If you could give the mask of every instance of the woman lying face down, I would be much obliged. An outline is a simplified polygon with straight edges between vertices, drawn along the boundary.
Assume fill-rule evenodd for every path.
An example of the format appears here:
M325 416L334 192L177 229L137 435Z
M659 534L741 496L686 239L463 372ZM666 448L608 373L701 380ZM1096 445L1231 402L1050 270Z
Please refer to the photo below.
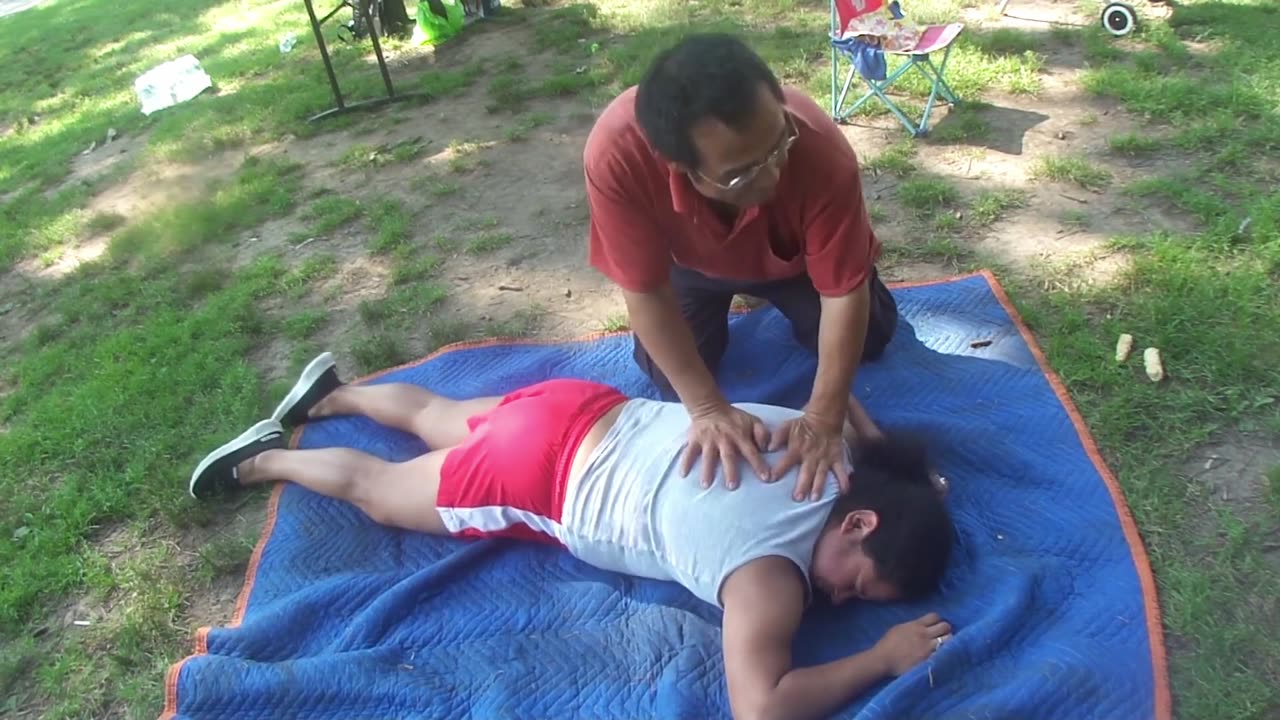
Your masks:
M376 522L393 527L455 537L498 537L557 545L587 563L606 570L680 583L696 596L723 609L723 645L730 702L736 717L824 717L882 678L899 674L927 657L950 637L950 627L934 614L894 627L871 649L819 667L792 668L790 650L795 632L815 590L837 604L852 600L885 601L921 597L935 590L949 557L953 535L951 521L920 444L890 438L857 449L849 491L842 495L832 477L818 499L794 500L795 469L773 482L747 481L732 490L719 480L706 488L680 469L690 417L681 404L626 397L609 386L578 380L553 380L524 387L501 397L451 399L408 384L348 385L341 382L328 352L312 362L273 415L208 455L194 471L189 491L199 499L261 482L288 481L358 506ZM432 451L396 464L349 448L294 450L284 448L284 426L337 415L364 415L384 425L418 435ZM768 405L740 405L773 428L798 415L800 411Z

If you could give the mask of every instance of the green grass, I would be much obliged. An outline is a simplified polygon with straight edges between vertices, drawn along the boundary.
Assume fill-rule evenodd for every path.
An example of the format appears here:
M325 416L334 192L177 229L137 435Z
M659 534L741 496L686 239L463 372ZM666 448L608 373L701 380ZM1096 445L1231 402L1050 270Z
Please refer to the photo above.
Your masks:
M924 242L898 243L884 246L885 261L895 263L918 262L928 262L952 268L956 273L977 268L974 264L975 255L969 247L954 237L947 235L930 234Z
M442 347L474 338L473 328L465 320L453 318L433 318L430 323L429 328L430 343L426 350L428 352L436 350Z
M865 171L875 174L891 174L900 177L906 177L913 174L918 170L915 162L917 147L913 141L908 139L899 142L878 154L864 160L862 166Z
M1060 220L1063 225L1075 229L1085 229L1089 227L1091 220L1089 212L1083 209L1068 209L1062 213Z
M301 311L285 319L282 324L282 331L285 336L296 341L301 341L311 338L323 328L328 320L327 314L320 310L311 309Z
M164 210L128 226L111 237L109 253L113 259L154 259L183 254L201 248L226 244L235 240L242 231L252 228L271 217L280 215L292 209L300 186L300 166L276 161L248 158L234 181L217 189L203 202L184 203Z
M23 239L56 218L74 214L101 179L59 187L70 171L70 159L114 127L125 138L147 137L144 150L130 161L135 168L168 159L191 160L288 135L310 135L346 123L308 125L301 120L331 105L329 90L324 82L299 82L310 77L319 57L313 44L303 43L291 54L280 55L274 40L290 30L300 30L296 6L283 0L244 5L217 0L193 0L177 12L160 12L145 4L125 3L103 12L74 8L67 2L49 4L3 19L8 42L0 53L0 124L15 129L5 140L7 161L0 164L0 197L12 192L5 212L17 212L0 229L0 268L33 250ZM138 110L132 80L149 68L188 52L195 54L220 89L145 118ZM365 60L363 49L335 42L330 49L348 96L375 94L382 81Z
M459 249L460 243L456 238L450 237L443 234L436 234L430 241L433 247L443 253L450 254L456 253Z
M589 50L582 41L593 35L598 28L600 13L596 5L588 3L576 3L554 9L539 18L534 28L534 44L538 49L580 55Z
M482 331L485 337L517 339L527 337L536 332L545 313L544 309L537 305L533 305L518 310L505 320L497 320L489 322Z
M325 195L308 206L301 217L307 224L307 231L296 233L290 238L295 242L302 242L311 238L322 237L354 221L363 214L363 208L360 202L352 198L335 195Z
M413 359L403 335L380 331L356 340L352 347L352 354L355 360L357 372L361 374L367 374L384 368L393 367Z
M287 273L280 279L280 283L289 296L296 299L306 294L312 284L317 281L329 278L337 273L337 259L330 255L322 254L307 258L293 270Z
M959 143L983 140L990 136L990 125L981 115L982 103L975 101L969 101L951 111L944 120L931 130L930 137L931 141L944 143Z
M473 255L477 255L491 253L508 246L515 240L511 233L490 231L481 233L468 240L464 248L466 253Z
M393 286L405 285L427 279L434 275L442 264L442 260L439 256L428 254L416 255L408 251L397 252L396 261L391 271L390 281Z
M1280 579L1260 565L1257 548L1267 528L1241 531L1246 537L1227 555L1218 534L1223 522L1206 515L1213 504L1204 489L1171 479L1170 470L1217 430L1275 409L1272 400L1280 390L1280 373L1264 359L1275 356L1280 329L1280 293L1266 265L1221 244L1177 237L1151 236L1127 243L1135 255L1133 268L1116 286L1084 293L1027 297L1033 323L1118 473L1154 557L1166 620L1175 634L1193 649L1174 658L1174 676L1182 713L1188 717L1264 717L1280 700L1270 673L1278 654L1273 642L1258 635L1255 628L1275 626L1277 607L1257 600L1278 595ZM1128 332L1161 349L1174 379L1159 387L1134 376L1142 371L1101 361L1120 332ZM1182 329L1212 326L1215 347L1206 347L1202 335ZM1097 322L1084 315L1087 307L1108 320Z
M1112 180L1111 172L1094 164L1084 157L1076 155L1046 155L1039 158L1032 167L1032 177L1073 184L1089 190L1098 190L1107 186Z
M989 226L1006 216L1009 211L1024 207L1028 200L1028 194L1024 191L1017 189L982 190L972 201L968 213L968 219L972 224L980 226Z
M435 198L446 197L455 193L461 189L459 183L445 181L433 180L428 184L427 191Z
M413 138L386 145L357 144L352 146L340 156L337 162L339 166L350 169L373 169L396 163L404 163L414 159L422 153L424 146L421 138Z
M244 358L281 328L261 310L261 303L333 271L333 259L318 255L289 270L277 256L261 257L233 274L188 265L227 245L229 235L289 211L296 168L248 160L236 176L213 190L204 202L164 208L117 233L109 257L77 269L51 296L50 315L5 364L0 381L15 390L0 399L0 455L15 472L0 473L0 492L11 499L0 505L0 525L9 541L0 545L7 581L0 586L0 636L6 649L30 622L40 622L45 604L89 588L123 613L80 633L51 639L35 663L34 684L21 691L49 698L46 717L117 716L125 711L154 716L165 669L186 643L179 618L189 576L168 543L151 541L124 566L108 567L91 540L120 522L147 528L208 523L172 484L214 437L263 415L262 380ZM283 323L285 333L308 334L318 321L313 317ZM227 557L209 555L203 567L221 566Z
M1177 715L1189 718L1270 718L1280 712L1280 649L1262 629L1280 625L1280 572L1263 555L1280 519L1238 512L1197 483L1178 476L1186 459L1206 440L1232 428L1253 428L1273 440L1280 437L1280 370L1268 360L1280 354L1280 196L1261 159L1280 145L1280 40L1273 31L1280 11L1273 3L1243 2L1189 2L1175 9L1170 26L1152 22L1134 45L1083 35L1092 66L1084 78L1086 88L1146 118L1153 132L1111 140L1113 152L1150 153L1162 148L1149 139L1156 135L1177 149L1181 165L1127 186L1124 191L1146 202L1160 201L1195 220L1202 230L1189 234L1154 234L1116 238L1112 244L1131 259L1132 267L1112 284L1071 292L1043 294L1024 288L1020 302L1119 476L1153 559L1166 625L1176 640L1171 660ZM1171 379L1158 386L1145 381L1139 368L1104 362L1119 332L1128 332L1161 349ZM1065 221L1101 229L1083 208ZM1191 54L1181 40L1203 42L1206 52Z
M905 207L920 213L934 211L955 205L960 199L959 191L943 177L927 176L905 180L896 190L899 202Z
M408 327L418 324L418 319L447 298L448 291L440 285L429 283L414 283L395 288L380 304L381 311L390 317L401 316Z
M419 79L419 88L433 98L444 98L456 95L470 87L485 71L485 63L477 62L463 68L454 70L447 69L431 71L421 75Z
M1162 142L1157 138L1135 132L1111 136L1107 140L1109 148L1118 154L1130 156L1136 156L1154 153L1162 147Z
M1178 174L1152 177L1129 184L1123 189L1124 193L1138 198L1163 200L1175 208L1195 218L1208 227L1216 227L1218 232L1229 233L1247 216L1241 215L1239 209L1232 207L1231 199L1209 189L1207 184L1217 184L1225 191L1229 191L1232 184L1228 179L1212 176L1207 177L1208 183L1202 182L1187 174Z
M1042 88L1040 74L1043 69L1045 60L1044 56L1031 50L1015 54L996 53L985 50L974 40L962 37L957 43L948 67L947 76L948 85L962 98L975 98L989 90L998 89L1017 95L1036 95ZM921 73L909 71L893 86L919 97L927 96L931 86Z
M448 146L449 157L447 162L450 172L457 173L464 173L473 170L481 161L475 157L479 153L485 148L485 144L471 140L453 140Z
M626 313L615 313L604 319L600 324L602 332L621 332L629 329L629 318Z
M519 117L506 132L506 139L510 142L517 142L525 140L532 131L551 122L554 118L550 113L542 112L535 112Z
M480 325L469 323L460 318L433 318L429 324L430 342L426 351L430 352L453 343L474 340L481 338L506 338L510 340L530 336L537 331L545 313L543 307L532 305L517 310L504 320L492 320Z
M251 537L224 536L212 540L202 545L197 553L196 578L207 583L223 576L242 573L247 566L257 540Z
M98 213L88 218L85 222L85 230L92 234L103 234L112 232L122 226L127 222L127 218L120 214L112 212Z
M370 248L375 253L382 254L394 252L405 246L409 236L409 216L402 203L393 199L383 199L375 205L371 213L371 220L376 232Z
M458 230L491 230L498 227L500 222L496 216L490 214L469 217L458 224Z
M1280 466L1276 466L1268 471L1266 478L1266 483L1265 490L1268 503L1276 519L1280 520Z
M1044 43L1043 38L1040 34L1008 28L1001 28L986 32L974 33L976 44L985 51L993 55L1021 55L1028 52L1034 52L1041 49Z
M945 213L934 216L931 223L932 229L943 236L948 236L958 233L964 226L962 219L958 213Z

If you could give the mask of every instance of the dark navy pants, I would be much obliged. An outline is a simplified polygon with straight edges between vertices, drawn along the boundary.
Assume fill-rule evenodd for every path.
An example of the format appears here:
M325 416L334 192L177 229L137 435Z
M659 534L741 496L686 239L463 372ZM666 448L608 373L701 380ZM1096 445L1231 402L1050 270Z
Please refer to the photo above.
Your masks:
M760 298L775 306L791 323L796 341L813 352L817 353L820 313L820 297L807 275L767 282L741 282L711 278L688 268L673 266L670 278L684 318L691 330L700 355L710 371L715 375L728 343L728 316L733 298L737 293ZM869 278L870 300L869 320L862 358L863 363L878 359L893 336L898 316L896 303L874 268ZM637 364L653 381L666 401L674 401L678 399L669 382L636 338L634 356Z

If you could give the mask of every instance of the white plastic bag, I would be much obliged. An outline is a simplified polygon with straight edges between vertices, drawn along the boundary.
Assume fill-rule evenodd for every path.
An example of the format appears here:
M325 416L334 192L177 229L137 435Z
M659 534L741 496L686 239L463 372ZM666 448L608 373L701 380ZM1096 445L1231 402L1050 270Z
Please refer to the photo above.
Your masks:
M143 114L148 116L159 110L188 101L212 86L211 78L203 69L197 59L192 55L187 55L154 67L135 79L134 88L140 102Z

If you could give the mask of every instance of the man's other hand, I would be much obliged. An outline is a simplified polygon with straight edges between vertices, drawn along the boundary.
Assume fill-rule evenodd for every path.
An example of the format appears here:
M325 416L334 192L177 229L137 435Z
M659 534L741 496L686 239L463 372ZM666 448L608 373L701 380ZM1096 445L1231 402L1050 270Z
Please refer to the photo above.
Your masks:
M763 481L770 481L769 469L764 460L761 451L768 442L768 431L760 419L732 405L724 404L705 411L691 413L692 423L689 432L687 445L682 457L680 471L682 476L687 476L694 463L700 456L703 460L701 478L701 487L708 488L713 484L718 463L724 465L726 487L732 490L738 488L738 458L743 456Z
M800 501L808 497L816 500L821 497L828 473L833 474L837 479L842 492L847 492L849 485L849 469L847 463L846 447L842 433L842 423L825 423L806 415L785 422L773 431L769 447L770 451L780 450L785 446L786 452L781 460L771 471L773 478L780 478L798 464L800 468L794 492L795 500Z

